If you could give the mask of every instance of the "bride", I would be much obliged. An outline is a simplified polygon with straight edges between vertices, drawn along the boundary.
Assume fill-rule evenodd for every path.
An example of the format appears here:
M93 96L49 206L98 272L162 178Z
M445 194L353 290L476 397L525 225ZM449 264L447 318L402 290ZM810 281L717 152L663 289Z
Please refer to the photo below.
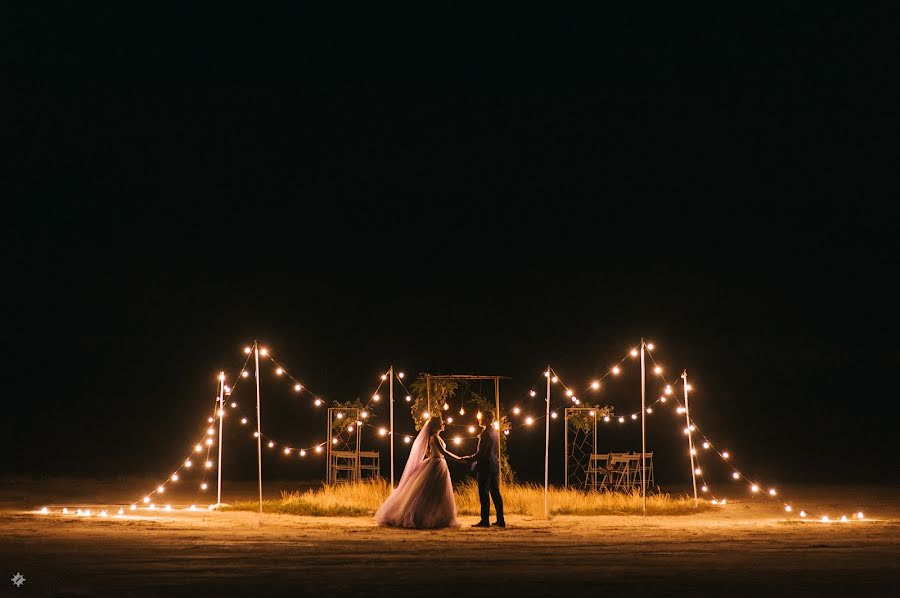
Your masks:
M374 515L377 523L384 526L411 528L425 528L458 527L457 512L446 458L462 461L460 457L449 452L439 432L444 430L444 424L439 416L429 420L422 428L412 447L408 461L398 485Z

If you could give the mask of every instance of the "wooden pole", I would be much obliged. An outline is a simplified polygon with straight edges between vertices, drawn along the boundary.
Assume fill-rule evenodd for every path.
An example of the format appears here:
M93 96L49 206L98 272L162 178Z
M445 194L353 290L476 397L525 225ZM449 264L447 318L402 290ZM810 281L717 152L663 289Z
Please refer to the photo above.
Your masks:
M392 364L389 371L390 379L389 389L390 411L390 479L392 490L394 487L395 482L394 459L394 368Z
M548 491L549 467L549 446L550 424L550 410L551 390L550 379L547 375L546 398L546 407L545 426L546 430L545 437L545 463L544 498L544 512L545 518L549 518L549 495ZM551 370L549 363L547 369L548 374Z
M225 376L224 372L220 372L219 379L218 408L217 415L219 422L218 455L217 498L217 506L221 506L222 502L222 464L223 446L222 442L223 436L224 400L224 382Z
M691 422L689 412L689 397L687 375L686 369L682 373L683 382L685 409L686 428L688 439L690 464L691 466L691 473L693 485L694 501L695 508L698 508L698 499L696 477L695 454L695 450L692 439L692 433L690 428Z
M261 524L262 510L262 487L261 464L261 419L260 396L260 382L259 359L259 348L257 340L254 341L255 361L256 397L257 417L258 470L259 502L259 520Z
M568 454L569 450L568 439L568 426L569 408L567 407L564 411L564 418L565 430L564 434L565 438L565 479L564 486L567 490L568 486Z
M500 438L500 423L502 420L500 410L500 394L499 377L494 377L495 401L496 408L495 415L495 424L498 437L497 443L498 459L498 467L502 467L501 439ZM502 484L502 469L501 471L501 475L498 476L498 484Z
M641 418L642 446L642 454L641 458L642 466L641 474L642 494L642 507L643 515L646 516L646 427L645 423L646 417L646 387L645 364L645 346L644 339L641 339Z

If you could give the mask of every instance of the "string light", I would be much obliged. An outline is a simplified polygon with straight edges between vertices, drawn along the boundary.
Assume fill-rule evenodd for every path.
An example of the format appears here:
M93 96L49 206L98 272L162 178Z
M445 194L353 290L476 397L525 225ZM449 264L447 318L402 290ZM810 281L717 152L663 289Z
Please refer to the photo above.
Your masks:
M317 453L321 453L322 451L322 447L320 446L316 446L315 448L315 452Z
M260 437L259 436L259 432L255 431L253 433L253 437L256 438Z
M799 514L801 518L805 518L807 515L807 513L805 511L801 510Z
M604 422L608 422L610 421L610 417L608 415L603 417Z
M699 468L695 468L694 472L696 476L697 475L701 475L701 469Z

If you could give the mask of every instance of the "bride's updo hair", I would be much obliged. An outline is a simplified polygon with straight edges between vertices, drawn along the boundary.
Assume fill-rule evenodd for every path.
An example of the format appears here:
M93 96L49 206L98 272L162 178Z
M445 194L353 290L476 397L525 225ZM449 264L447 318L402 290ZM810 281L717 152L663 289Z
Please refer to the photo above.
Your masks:
M436 435L440 430L442 426L443 421L440 415L433 417L426 423L427 430L430 436Z

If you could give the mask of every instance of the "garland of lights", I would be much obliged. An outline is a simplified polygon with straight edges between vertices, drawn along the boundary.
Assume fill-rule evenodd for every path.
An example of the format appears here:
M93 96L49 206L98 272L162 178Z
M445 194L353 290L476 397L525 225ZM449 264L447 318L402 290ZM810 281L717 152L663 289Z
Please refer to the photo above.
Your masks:
M167 486L180 480L182 471L193 468L192 456L207 447L200 490L207 490L206 473L215 465L208 457L214 442L215 429L212 425L174 472L154 490L144 495L142 499L131 503L130 510L135 511L141 502L151 511L157 509L152 497L164 494ZM749 483L751 493L758 494L762 486L752 481L735 466L728 451L718 449L691 417L683 431L686 435L696 431L703 439L702 449L713 451L732 471L732 479ZM676 413L683 414L686 409L681 403L653 355L654 343L647 343L645 347L654 366L653 373L660 377L665 386L658 399L646 407L646 414L652 414L654 405L667 403L667 397L672 397L677 405ZM294 383L293 390L311 397L315 406L320 406L326 401L303 384L272 356L266 348L260 348L260 354L274 363L276 376L285 376ZM249 378L249 373L246 368L253 350L248 347L243 350L247 357L232 387L226 384L224 371L219 377L222 387L223 397L231 397L230 406L241 413L241 425L249 424L249 419L232 396L241 378ZM269 448L279 448L286 456L296 452L303 458L311 451L320 454L328 441L301 448L280 443L260 432L253 432L253 438L259 435L266 440ZM632 349L601 376L587 384L584 391L599 391L603 380L610 376L619 376L625 361L638 355L638 349ZM380 391L391 370L380 376L380 382L361 411L355 426L376 428L366 421L373 403L380 402ZM727 505L727 498L717 498L711 491L699 462L699 451L692 447L691 456L697 464L693 473L702 480L701 492L711 495L710 503L714 505ZM565 384L553 368L549 367L542 375L564 387L566 396L576 405L582 404L574 389ZM465 439L477 438L476 425L455 423L452 415L444 420L448 425L467 428L470 436L455 435L452 440L457 446ZM525 415L523 423L516 426L509 425L503 432L508 436L512 429L531 426L545 417ZM786 513L794 513L793 504L776 498L779 492L773 486L764 495L782 503ZM212 417L207 418L210 424L225 416L224 408L219 407L217 395ZM641 411L615 416L620 424L637 420ZM393 374L406 392L405 401L412 402L412 396L405 384L403 371ZM379 436L399 435L383 427L377 429ZM75 516L91 516L91 509L76 509ZM818 517L805 510L799 510L799 518ZM558 407L550 411L551 419L557 419L559 411L566 407ZM517 404L512 410L513 415L522 415L522 409ZM412 437L403 433L403 443L410 444ZM124 516L126 510L121 506L117 511L117 516ZM688 390L693 389L681 376L681 383ZM336 445L339 441L340 431L330 441ZM98 516L109 517L108 510L100 510ZM532 398L538 396L533 387L527 394ZM605 424L611 422L611 415L605 415L602 419ZM355 430L351 424L343 429L349 434ZM43 507L37 512L48 515L50 509ZM863 512L854 514L855 519L864 519ZM824 522L832 521L826 514L819 518ZM161 510L172 511L172 505L166 504ZM459 413L465 415L464 405L461 401ZM424 411L423 419L430 419L431 413ZM475 419L480 422L482 415L478 410ZM848 516L842 515L839 521L848 521ZM499 417L493 424L499 430ZM68 508L62 508L62 514L69 514ZM196 510L196 505L192 503L188 510ZM343 419L343 413L338 412L336 418ZM445 403L442 409L449 410L449 405ZM594 417L596 412L590 411L590 416Z

